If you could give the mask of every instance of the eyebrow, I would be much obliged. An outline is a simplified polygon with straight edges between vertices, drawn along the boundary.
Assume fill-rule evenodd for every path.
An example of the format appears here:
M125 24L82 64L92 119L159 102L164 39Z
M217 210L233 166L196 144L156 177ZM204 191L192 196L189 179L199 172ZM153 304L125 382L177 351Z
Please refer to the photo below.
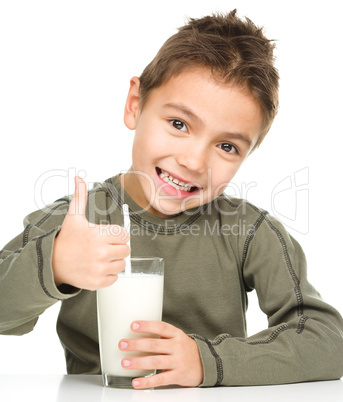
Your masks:
M198 124L202 126L204 126L205 125L203 121L194 113L188 108L185 106L181 104L172 103L168 103L162 106L174 109L181 112L189 117Z
M246 143L248 146L249 148L252 144L252 141L246 136L242 134L238 133L235 133L225 132L224 135L232 139L236 139Z
M170 109L171 108L181 112L189 117L195 122L200 125L203 126L205 125L203 121L193 112L187 107L185 105L173 103L168 103L162 106ZM252 145L252 141L245 135L238 133L224 132L223 135L228 138L239 140L246 143L249 147Z

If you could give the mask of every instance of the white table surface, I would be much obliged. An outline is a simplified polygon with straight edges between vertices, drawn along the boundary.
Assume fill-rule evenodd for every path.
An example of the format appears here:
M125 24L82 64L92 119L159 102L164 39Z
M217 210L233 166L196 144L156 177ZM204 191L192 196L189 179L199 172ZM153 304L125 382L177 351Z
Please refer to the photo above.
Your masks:
M272 386L248 387L186 388L177 388L142 390L103 388L101 376L95 375L21 375L0 374L0 401L7 402L31 401L60 402L95 402L99 401L104 402L114 401L119 402L136 401L143 402L147 401L166 402L226 402L231 401L236 402L270 402L298 401L305 402L343 402L343 380Z

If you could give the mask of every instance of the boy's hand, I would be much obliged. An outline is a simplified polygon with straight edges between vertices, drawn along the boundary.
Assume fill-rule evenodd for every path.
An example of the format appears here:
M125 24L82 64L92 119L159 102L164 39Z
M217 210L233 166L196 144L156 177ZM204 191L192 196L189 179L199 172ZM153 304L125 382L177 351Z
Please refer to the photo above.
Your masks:
M173 384L188 387L195 387L200 385L203 381L203 369L200 354L196 342L187 335L181 330L167 323L158 321L136 321L131 326L132 331L138 333L147 333L158 335L161 339L152 338L130 339L124 339L119 342L119 349L122 351L129 351L155 353L156 355L141 357L125 357L122 361L122 367L128 369L163 370L163 372L152 376L134 379L132 383L133 387L137 389L150 388L165 386Z
M107 225L106 229L99 225L90 225L85 215L88 195L86 184L81 178L75 176L75 192L68 211L59 233L55 240L52 258L52 266L56 285L67 284L83 289L94 290L108 286L114 283L117 279L117 274L126 268L124 258L129 255L130 249L127 243L129 235L125 229L117 225Z

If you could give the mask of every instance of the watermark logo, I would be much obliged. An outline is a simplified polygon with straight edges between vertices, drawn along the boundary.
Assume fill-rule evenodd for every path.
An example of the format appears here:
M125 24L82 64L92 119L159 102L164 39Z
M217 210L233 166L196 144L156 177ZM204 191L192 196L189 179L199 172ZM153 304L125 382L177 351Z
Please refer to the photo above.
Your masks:
M65 193L60 195L63 196L74 193L75 186L74 181L74 177L78 176L85 180L87 173L83 170L78 170L73 167L66 169L55 169L49 170L41 174L37 179L34 186L34 199L36 206L40 209L42 209L51 203L51 200L46 200L44 196L46 193L48 187L54 185L61 177L66 186Z
M305 167L291 175L287 176L274 187L271 194L271 213L277 218L287 227L301 234L308 234L309 230L309 168Z
M262 205L283 224L290 229L304 235L309 232L309 168L305 167L287 176L270 188L270 205ZM74 177L78 176L84 179L87 175L85 171L73 167L65 170L57 169L47 171L38 177L34 189L35 202L38 208L45 209L51 202L47 194L49 187L56 185L57 181L63 179L66 186L64 195L70 195L74 193ZM212 207L223 215L233 215L237 213L236 209L228 211L221 209L220 197L226 184L221 183L214 189L212 185L213 173L209 168L207 176L207 181L204 185L206 190L195 194L187 199L179 199L179 206L185 213L189 213L186 202L190 199L196 200L193 204L200 207L206 202L215 197ZM254 199L254 194L260 190L256 181L238 184L231 182L227 184L225 192L229 196L242 201L240 208L240 215L245 216L247 205L243 200ZM169 195L163 194L163 187L166 183L157 188L152 178L144 172L136 172L146 181L150 196L149 203L141 212L148 210L153 205L158 207L159 211L164 212L163 205L164 200L172 199ZM105 210L101 210L97 205L93 205L89 212L90 221L103 217L109 216L118 206L117 202L108 200ZM108 181L106 185L112 193L119 191ZM124 189L121 187L119 196L124 200ZM87 182L87 187L91 189L94 183ZM56 210L56 214L64 212ZM134 212L139 215L139 210ZM176 193L180 192L176 188Z

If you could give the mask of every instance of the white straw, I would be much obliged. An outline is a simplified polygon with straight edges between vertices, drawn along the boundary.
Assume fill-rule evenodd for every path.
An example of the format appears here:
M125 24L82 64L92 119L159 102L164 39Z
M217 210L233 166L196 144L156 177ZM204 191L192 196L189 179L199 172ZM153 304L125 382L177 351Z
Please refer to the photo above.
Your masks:
M129 234L130 236L130 223L129 208L127 204L123 204L124 225L125 228ZM125 275L128 276L132 275L131 274L131 253L126 259ZM129 241L127 243L130 247L130 238Z

